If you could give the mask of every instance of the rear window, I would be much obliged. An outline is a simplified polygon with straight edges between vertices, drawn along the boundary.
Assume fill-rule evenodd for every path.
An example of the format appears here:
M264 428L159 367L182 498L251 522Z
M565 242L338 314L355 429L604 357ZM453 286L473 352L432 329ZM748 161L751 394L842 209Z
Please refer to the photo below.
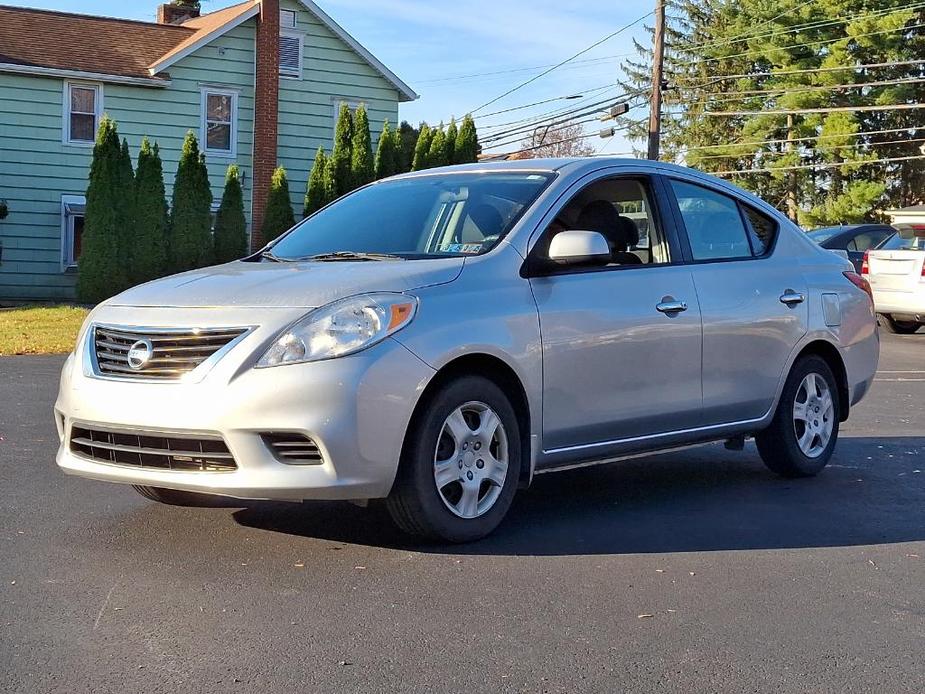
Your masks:
M925 230L913 230L903 230L890 236L884 243L877 247L877 250L925 250Z

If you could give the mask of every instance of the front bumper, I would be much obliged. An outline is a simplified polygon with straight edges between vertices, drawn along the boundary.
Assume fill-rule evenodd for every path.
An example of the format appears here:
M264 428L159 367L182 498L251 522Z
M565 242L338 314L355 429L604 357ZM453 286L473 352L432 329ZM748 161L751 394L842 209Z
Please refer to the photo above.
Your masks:
M250 499L365 499L386 497L393 483L407 426L419 395L434 371L392 338L353 356L308 364L255 369L251 366L269 339L289 320L289 316L267 328L258 328L220 360L200 383L159 383L104 380L84 373L83 359L69 358L64 367L55 410L61 444L55 460L66 473L109 482L144 485ZM186 472L103 463L70 450L71 427L75 424L120 429L194 436L198 434L222 436L238 468L227 472ZM300 433L316 441L324 461L315 465L293 465L279 462L260 435L272 432ZM119 317L107 316L108 322L117 322Z

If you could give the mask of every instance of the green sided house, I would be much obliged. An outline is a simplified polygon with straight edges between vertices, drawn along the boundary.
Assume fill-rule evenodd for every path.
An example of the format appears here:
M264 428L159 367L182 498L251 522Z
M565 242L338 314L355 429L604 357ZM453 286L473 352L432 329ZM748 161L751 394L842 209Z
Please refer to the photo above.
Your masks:
M104 112L117 121L120 136L127 138L134 160L144 135L160 144L169 198L183 139L188 130L196 132L205 153L217 209L228 164L237 163L242 171L252 248L262 245L259 233L272 172L278 164L288 169L294 210L299 211L317 147L332 148L337 110L342 102L367 105L375 143L384 120L398 121L398 104L418 96L311 0L250 0L206 14L173 4L161 5L154 23L0 6L0 201L6 201L7 216L0 220L0 302L72 300L80 254L85 194L95 131Z

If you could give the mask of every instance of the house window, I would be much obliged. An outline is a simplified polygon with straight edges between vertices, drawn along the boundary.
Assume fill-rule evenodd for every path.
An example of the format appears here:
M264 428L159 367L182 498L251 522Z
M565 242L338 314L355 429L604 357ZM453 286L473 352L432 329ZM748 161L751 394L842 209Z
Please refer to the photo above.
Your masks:
M284 28L293 29L297 27L297 15L295 10L282 9L280 12L280 27Z
M336 132L336 128L339 117L341 106L342 104L346 103L352 112L355 112L361 103L360 101L341 97L332 97L333 113L333 122L332 126L335 133Z
M96 133L102 113L102 85L71 82L65 82L64 97L64 143L87 145L94 143Z
M84 196L66 195L62 197L62 227L61 231L62 247L62 267L65 271L70 268L76 268L81 251L84 226L86 204Z
M302 74L303 54L303 34L293 31L281 31L279 39L279 71L282 76L301 79Z
M237 125L237 92L210 88L203 88L202 93L202 121L201 128L204 135L205 149L206 153L232 157L236 155Z

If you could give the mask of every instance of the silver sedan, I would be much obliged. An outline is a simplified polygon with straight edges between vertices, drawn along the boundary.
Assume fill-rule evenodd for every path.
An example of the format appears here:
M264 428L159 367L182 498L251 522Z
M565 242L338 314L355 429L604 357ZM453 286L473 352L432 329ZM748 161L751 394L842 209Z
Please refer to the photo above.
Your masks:
M767 466L785 477L820 473L833 454L840 426L871 385L878 362L879 340L869 287L848 261L820 248L770 205L720 180L681 167L633 160L584 159L469 165L404 175L364 187L310 217L253 257L144 284L101 304L90 314L64 367L55 412L61 442L56 461L66 473L131 485L149 499L172 504L205 503L216 495L253 499L385 499L396 523L413 534L456 542L481 538L499 525L516 494L538 474L714 440L738 448L752 435Z

